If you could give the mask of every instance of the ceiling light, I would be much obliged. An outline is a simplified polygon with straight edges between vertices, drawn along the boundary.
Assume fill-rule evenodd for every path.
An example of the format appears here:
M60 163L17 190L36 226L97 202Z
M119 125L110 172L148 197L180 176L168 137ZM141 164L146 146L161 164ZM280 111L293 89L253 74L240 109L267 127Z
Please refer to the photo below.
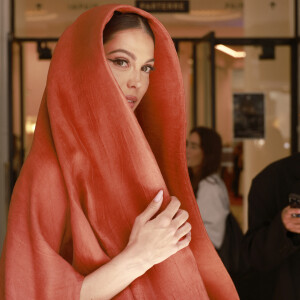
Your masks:
M220 51L229 55L235 58L242 58L246 57L246 52L244 51L237 51L233 50L233 49L221 44L217 45L216 44L215 48Z

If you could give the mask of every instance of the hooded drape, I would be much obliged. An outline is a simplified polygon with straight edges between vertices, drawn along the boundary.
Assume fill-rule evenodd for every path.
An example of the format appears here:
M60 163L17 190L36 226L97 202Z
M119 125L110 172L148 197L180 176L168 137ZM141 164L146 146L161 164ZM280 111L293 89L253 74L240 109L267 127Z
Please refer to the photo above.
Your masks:
M81 15L63 34L56 46L50 66L45 90L39 112L33 144L14 189L9 213L7 233L0 265L1 299L78 299L84 277L107 262L125 248L135 219L146 207L160 189L164 189L164 201L161 209L166 207L171 195L177 196L190 216L189 221L192 225L192 240L189 246L152 268L113 299L234 299L238 299L234 286L212 245L205 231L189 180L186 164L185 149L186 128L183 84L178 59L171 38L159 21L146 12L127 5L108 5L94 8ZM116 10L123 12L135 12L147 18L155 36L155 70L150 76L149 88L135 114L130 108L110 70L105 58L102 39L103 28Z

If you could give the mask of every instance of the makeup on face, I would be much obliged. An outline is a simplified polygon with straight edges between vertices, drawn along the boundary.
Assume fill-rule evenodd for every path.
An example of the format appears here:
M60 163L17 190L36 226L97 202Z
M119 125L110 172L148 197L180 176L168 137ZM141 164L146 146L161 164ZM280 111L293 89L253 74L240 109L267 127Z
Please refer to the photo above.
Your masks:
M113 75L122 91L128 104L132 110L135 110L149 87L149 78L150 74L154 69L154 43L149 34L142 29L127 29L118 32L113 35L113 38L106 42L104 46L105 55Z

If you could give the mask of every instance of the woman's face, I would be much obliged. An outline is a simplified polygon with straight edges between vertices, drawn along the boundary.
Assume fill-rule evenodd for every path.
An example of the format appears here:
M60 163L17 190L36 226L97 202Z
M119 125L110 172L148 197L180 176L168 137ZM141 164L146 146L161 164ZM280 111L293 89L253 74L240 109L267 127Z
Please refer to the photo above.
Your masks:
M201 139L199 135L195 132L194 132L189 135L187 142L186 148L187 164L192 170L198 171L201 167L202 162L203 158L203 151L201 147Z
M112 38L104 44L104 49L107 61L116 80L127 100L130 107L135 110L146 92L149 85L149 74L154 68L154 43L151 37L142 29L128 29L116 32Z

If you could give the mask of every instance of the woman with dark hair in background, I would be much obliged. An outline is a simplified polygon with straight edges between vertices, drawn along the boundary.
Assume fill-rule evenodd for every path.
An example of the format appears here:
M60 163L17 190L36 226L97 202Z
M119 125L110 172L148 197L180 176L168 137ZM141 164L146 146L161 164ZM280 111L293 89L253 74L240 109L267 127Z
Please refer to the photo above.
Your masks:
M202 218L207 232L212 242L216 249L220 248L223 242L225 231L226 219L230 211L228 193L225 185L219 174L221 161L222 147L222 143L220 135L212 129L205 127L197 127L192 129L188 138L186 151L190 177L193 189Z
M185 155L185 103L182 79L177 55L172 40L160 22L146 12L127 5L107 5L94 8L81 15L63 34L55 48L38 117L33 145L16 184L11 201L6 238L0 262L0 299L161 299L238 299L234 286L207 237L190 187Z

